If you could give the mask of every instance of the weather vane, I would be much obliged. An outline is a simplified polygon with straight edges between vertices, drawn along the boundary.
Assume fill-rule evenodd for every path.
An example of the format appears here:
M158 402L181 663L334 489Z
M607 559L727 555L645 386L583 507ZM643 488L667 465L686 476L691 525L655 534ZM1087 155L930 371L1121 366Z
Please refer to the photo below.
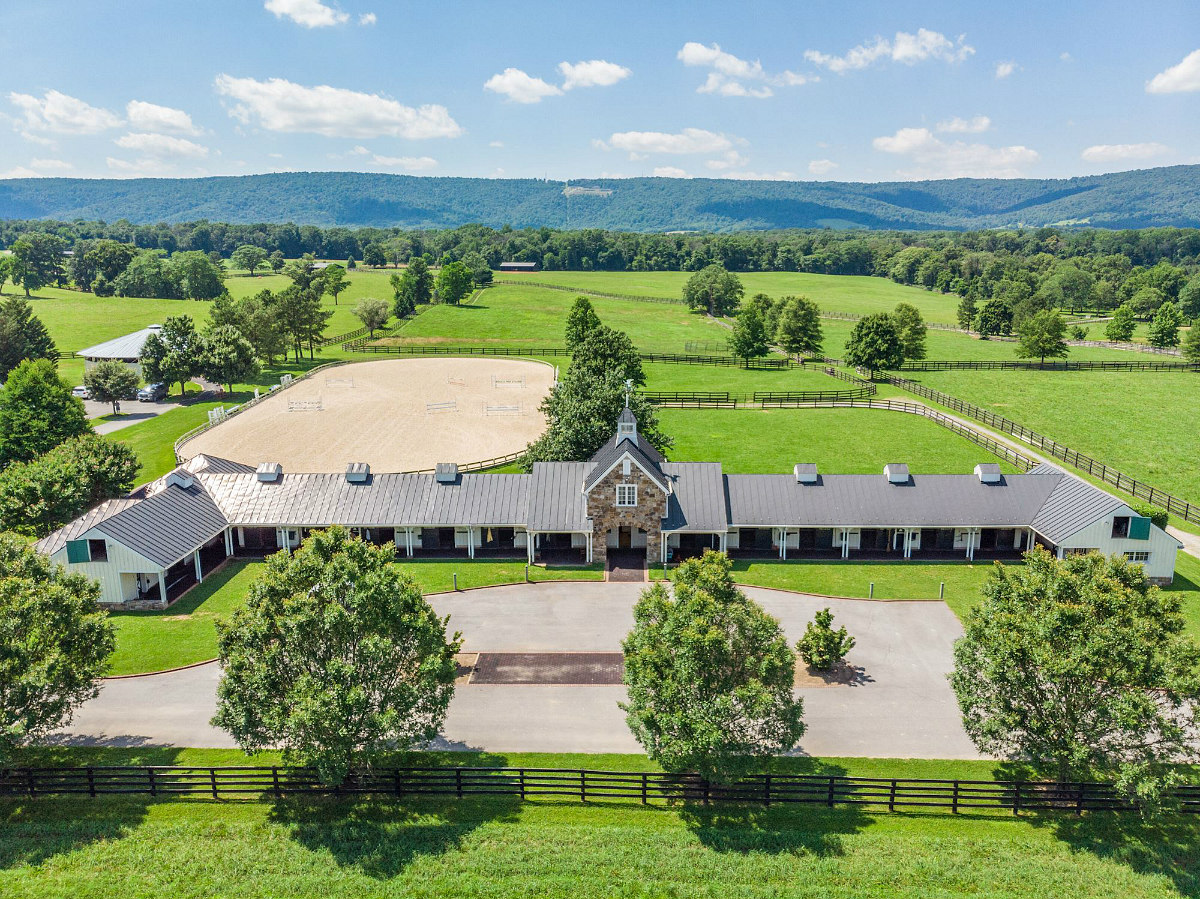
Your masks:
M630 402L631 392L632 394L633 380L631 379L626 379L625 384L626 389L625 398L625 406L628 407Z

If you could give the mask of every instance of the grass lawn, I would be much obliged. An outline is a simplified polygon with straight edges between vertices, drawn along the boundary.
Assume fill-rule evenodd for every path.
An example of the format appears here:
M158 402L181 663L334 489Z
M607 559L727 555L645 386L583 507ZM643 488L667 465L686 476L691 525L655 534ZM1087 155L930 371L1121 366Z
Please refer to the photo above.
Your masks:
M214 658L217 654L215 621L219 617L225 617L242 604L252 584L262 570L262 563L233 560L166 611L111 613L117 628L117 647L111 659L110 676L160 671ZM397 563L399 567L415 581L424 594L453 590L454 574L458 574L459 589L524 582L526 565L520 560L420 560ZM529 567L529 579L534 582L561 580L603 580L603 567L597 564L589 566Z
M0 801L0 893L24 897L248 897L554 897L854 897L1020 897L1153 899L1200 895L1200 819L1175 815L1148 824L1135 816L963 814L936 811L889 814L873 807L649 806L617 802L521 801L506 797L250 802L150 801L149 797L63 798ZM774 769L826 775L991 778L995 765L984 762L929 762L800 758L776 760ZM150 749L126 751L48 750L41 758L64 763L237 764L246 760L235 751ZM651 767L642 756L461 755L421 757L419 763L644 769Z
M816 462L825 473L881 473L887 462L906 462L914 473L970 473L977 462L997 461L989 452L920 416L890 411L849 408L810 408L775 410L712 410L660 409L660 426L676 441L668 456L675 461L721 461L726 473L790 473L796 462ZM1001 462L1005 471L1014 470Z
M667 363L643 363L646 379L646 389L678 391L721 391L735 393L747 393L757 391L824 391L853 390L855 385L831 377L819 369L769 369L728 366Z
M212 659L217 655L215 619L228 615L243 602L261 566L233 559L167 610L144 612L113 612L111 616L117 630L117 646L110 660L109 675L123 675L159 671Z
M330 295L322 296L322 304L334 313L324 330L327 335L336 335L346 333L362 327L362 323L353 314L354 307L363 298L372 297L386 300L390 306L394 293L389 280L394 269L371 269L359 267L346 273L350 284L338 297L336 304ZM253 277L244 275L227 277L226 286L232 296L236 298L257 293L264 289L278 291L289 285L291 281L282 275L266 274Z
M964 603L975 604L980 587L992 569L992 563L898 561L876 562L849 560L844 562L799 560L779 561L734 560L733 575L737 582L746 585L777 588L837 597L868 598L870 584L874 583L874 598L884 600L939 599L940 584L945 583L945 601L957 612Z
M1188 372L1068 372L972 371L912 372L913 380L1001 414L1126 473L1187 500L1200 502L1200 431L1196 428L1193 413L1200 375Z

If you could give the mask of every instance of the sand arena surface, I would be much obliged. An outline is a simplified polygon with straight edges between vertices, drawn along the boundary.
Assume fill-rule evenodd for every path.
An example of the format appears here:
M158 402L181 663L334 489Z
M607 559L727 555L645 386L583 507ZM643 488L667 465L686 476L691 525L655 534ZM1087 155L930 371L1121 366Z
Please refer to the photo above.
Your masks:
M188 441L179 450L184 459L205 453L253 465L276 460L289 472L343 472L348 462L367 462L376 473L431 469L439 462L471 463L519 451L543 433L546 420L538 408L554 382L554 368L543 363L508 359L451 357L370 361L331 367L299 381ZM448 411L429 411L426 404L454 404ZM494 380L524 381L524 385L493 385ZM487 411L487 407L519 407L519 413L508 409ZM318 404L321 408L296 408Z

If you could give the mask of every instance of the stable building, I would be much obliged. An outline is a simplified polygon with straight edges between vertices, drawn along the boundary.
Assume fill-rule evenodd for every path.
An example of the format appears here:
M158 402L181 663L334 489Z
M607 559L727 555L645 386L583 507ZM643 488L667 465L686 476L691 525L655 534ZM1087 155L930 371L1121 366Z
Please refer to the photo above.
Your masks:
M164 608L231 556L258 556L295 548L311 531L341 524L377 545L393 544L399 557L523 558L530 563L604 562L615 555L663 564L713 548L741 558L913 559L1014 560L1036 544L1062 556L1093 551L1121 555L1143 566L1151 583L1170 583L1180 543L1117 497L1045 463L1024 474L1004 474L996 463L980 463L971 474L915 475L899 462L874 475L823 474L813 463L798 463L791 474L728 475L719 463L669 462L639 435L635 416L626 408L611 439L586 462L537 462L529 474L462 473L454 464L439 465L433 474L373 473L365 463L350 463L343 474L285 472L277 462L250 466L201 454L131 496L104 503L36 544L51 559L101 582L101 602L112 608Z
M124 363L142 376L141 362L146 342L151 335L158 335L161 331L161 324L152 324L141 330L77 351L76 355L85 359L85 370L90 370L100 361L116 360Z

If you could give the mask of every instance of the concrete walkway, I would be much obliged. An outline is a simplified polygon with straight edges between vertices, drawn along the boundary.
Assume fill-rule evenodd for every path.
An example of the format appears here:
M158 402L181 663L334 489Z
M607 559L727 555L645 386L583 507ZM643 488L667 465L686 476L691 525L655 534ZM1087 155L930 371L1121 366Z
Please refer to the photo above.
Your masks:
M121 415L116 419L101 421L93 427L96 434L108 434L134 425L180 407L181 403L164 401L152 402L141 402L133 400L125 400L120 403ZM84 400L85 410L89 419L98 418L112 414L112 407L110 403L102 403L91 400Z
M790 641L797 640L817 610L830 605L837 624L845 624L858 641L848 660L859 672L855 683L801 688L808 731L798 750L811 755L919 758L974 758L979 756L961 728L958 708L945 676L952 668L952 642L962 633L958 620L941 602L878 602L830 599L748 587L747 592L780 621ZM643 585L611 583L547 583L500 587L430 597L436 610L464 635L464 652L620 651L621 640L633 625L632 608ZM510 752L640 752L617 705L625 696L621 686L469 685L457 689L438 747ZM99 697L84 706L58 739L68 743L111 745L233 746L230 736L210 725L220 669L211 664L172 673L105 682Z

